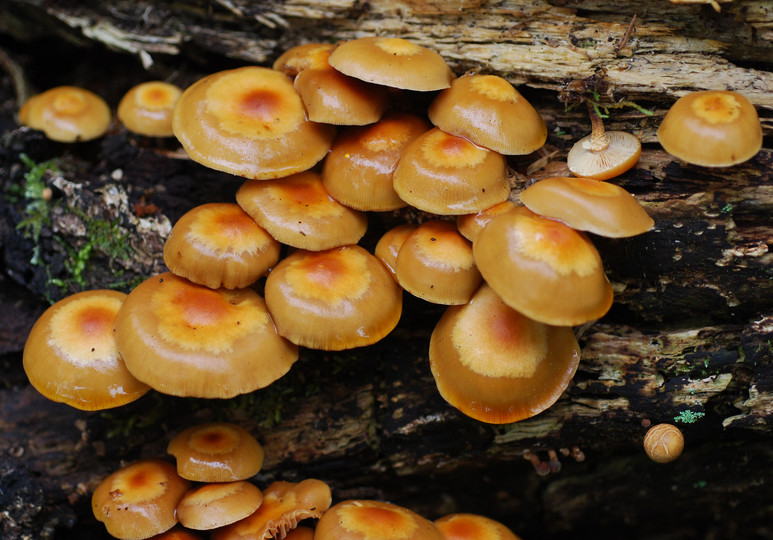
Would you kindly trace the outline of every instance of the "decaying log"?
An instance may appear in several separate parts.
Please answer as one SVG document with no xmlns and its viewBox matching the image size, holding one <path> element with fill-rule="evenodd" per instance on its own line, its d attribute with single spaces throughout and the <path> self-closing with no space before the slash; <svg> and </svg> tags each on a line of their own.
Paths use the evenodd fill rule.
<svg viewBox="0 0 773 540">
<path fill-rule="evenodd" d="M 78 145 L 58 145 L 15 123 L 17 79 L 0 71 L 0 182 L 6 195 L 0 202 L 1 274 L 0 279 L 0 434 L 0 535 L 4 538 L 108 538 L 90 514 L 89 497 L 98 481 L 123 463 L 142 457 L 163 457 L 170 435 L 193 423 L 219 419 L 235 420 L 253 432 L 266 447 L 266 465 L 256 482 L 317 476 L 331 483 L 335 498 L 376 497 L 404 504 L 432 518 L 454 511 L 483 513 L 506 523 L 524 538 L 602 537 L 659 538 L 773 538 L 773 451 L 770 447 L 773 417 L 773 153 L 770 142 L 773 104 L 773 8 L 765 0 L 732 0 L 716 12 L 710 6 L 667 2 L 543 1 L 273 1 L 92 2 L 8 0 L 0 18 L 0 45 L 36 88 L 80 82 L 100 90 L 113 106 L 128 87 L 150 77 L 189 84 L 203 74 L 245 63 L 267 64 L 288 46 L 307 41 L 332 41 L 373 34 L 404 36 L 441 52 L 458 73 L 470 70 L 501 74 L 521 87 L 548 123 L 549 143 L 535 155 L 511 158 L 513 198 L 530 182 L 566 173 L 565 156 L 572 143 L 591 129 L 583 108 L 565 108 L 565 102 L 599 93 L 600 105 L 609 107 L 608 128 L 635 132 L 645 145 L 640 163 L 617 181 L 637 197 L 656 221 L 655 230 L 631 239 L 594 239 L 616 293 L 613 309 L 601 320 L 578 330 L 583 359 L 572 384 L 554 406 L 537 417 L 498 427 L 471 420 L 447 405 L 437 392 L 427 363 L 427 340 L 443 308 L 407 297 L 403 318 L 395 331 L 375 346 L 335 354 L 306 350 L 288 375 L 268 388 L 228 401 L 173 398 L 152 392 L 134 404 L 104 413 L 85 413 L 46 400 L 29 386 L 20 363 L 25 334 L 49 301 L 79 289 L 112 286 L 125 289 L 162 269 L 161 246 L 173 222 L 194 205 L 214 200 L 231 202 L 241 179 L 203 168 L 180 155 L 178 145 L 132 137 L 116 125 L 104 139 Z M 758 106 L 767 139 L 763 149 L 752 161 L 729 169 L 711 170 L 684 164 L 661 150 L 653 134 L 667 107 L 679 94 L 716 86 L 741 91 Z M 673 464 L 656 465 L 640 449 L 646 424 L 675 422 L 686 435 L 686 452 Z M 35 239 L 18 226 L 29 218 L 28 199 L 18 193 L 33 165 L 51 161 L 40 178 L 51 191 L 46 222 Z M 392 224 L 425 217 L 409 211 L 370 216 L 367 248 Z M 94 243 L 93 222 L 105 223 L 132 249 L 118 253 Z M 85 267 L 75 274 L 74 260 L 80 256 Z M 584 81 L 573 96 L 570 81 Z"/>
</svg>

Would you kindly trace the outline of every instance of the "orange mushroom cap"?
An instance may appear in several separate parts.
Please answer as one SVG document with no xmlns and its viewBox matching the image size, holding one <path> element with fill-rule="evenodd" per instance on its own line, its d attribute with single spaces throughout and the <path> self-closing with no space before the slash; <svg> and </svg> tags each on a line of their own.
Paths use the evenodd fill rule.
<svg viewBox="0 0 773 540">
<path fill-rule="evenodd" d="M 177 507 L 177 513 L 181 524 L 186 527 L 198 530 L 209 530 L 228 525 L 245 518 L 257 510 L 263 501 L 263 493 L 254 485 L 245 481 L 205 484 L 187 492 L 180 501 Z"/>
<path fill-rule="evenodd" d="M 92 509 L 96 519 L 104 523 L 108 533 L 114 537 L 123 540 L 142 540 L 167 531 L 177 524 L 176 509 L 178 503 L 188 489 L 191 483 L 179 477 L 173 465 L 159 460 L 143 460 L 127 466 L 113 473 L 99 483 L 92 496 Z"/>
<path fill-rule="evenodd" d="M 497 521 L 481 515 L 466 513 L 457 513 L 444 516 L 434 521 L 435 524 L 441 532 L 446 540 L 521 540 L 519 536 L 515 535 L 508 527 Z"/>
<path fill-rule="evenodd" d="M 437 52 L 402 38 L 370 36 L 339 43 L 330 55 L 329 62 L 334 68 L 345 74 L 368 82 L 406 90 L 431 91 L 448 88 L 455 76 L 443 58 Z"/>
<path fill-rule="evenodd" d="M 560 222 L 542 217 L 522 206 L 496 217 L 478 234 L 473 243 L 473 252 L 476 263 L 484 279 L 507 304 L 535 320 L 558 326 L 574 326 L 599 318 L 610 309 L 613 299 L 613 293 L 598 252 L 587 236 Z"/>
<path fill-rule="evenodd" d="M 191 209 L 176 222 L 164 245 L 164 260 L 167 267 L 175 274 L 213 289 L 223 287 L 230 289 L 247 287 L 266 273 L 279 259 L 281 245 L 235 203 L 207 203 Z"/>
<path fill-rule="evenodd" d="M 132 87 L 123 97 L 119 103 L 117 110 L 117 117 L 127 130 L 141 135 L 153 137 L 172 137 L 172 112 L 177 101 L 182 93 L 182 89 L 175 85 L 161 81 L 149 81 Z"/>
<path fill-rule="evenodd" d="M 467 74 L 453 81 L 450 88 L 441 92 L 430 105 L 428 115 L 433 124 L 448 133 L 467 138 L 476 144 L 507 155 L 519 155 L 528 154 L 543 146 L 547 138 L 547 129 L 543 119 L 528 101 L 504 78 L 492 75 Z"/>
<path fill-rule="evenodd" d="M 274 482 L 263 491 L 264 498 L 262 504 L 253 514 L 242 520 L 226 527 L 213 531 L 212 540 L 259 540 L 273 538 L 283 538 L 303 520 L 320 518 L 330 507 L 332 498 L 329 486 L 321 480 L 310 478 L 297 483 L 278 481 Z"/>
<path fill-rule="evenodd" d="M 754 105 L 741 94 L 730 91 L 711 90 L 690 93 L 678 99 L 668 111 L 657 132 L 658 140 L 667 152 L 689 163 L 706 167 L 728 167 L 748 160 L 758 153 L 762 145 L 762 128 Z"/>
<path fill-rule="evenodd" d="M 114 319 L 127 294 L 111 290 L 93 290 L 73 294 L 55 303 L 42 314 L 33 326 L 25 344 L 23 355 L 23 366 L 31 384 L 47 398 L 83 410 L 93 411 L 120 406 L 138 399 L 151 389 L 148 385 L 139 381 L 128 371 L 116 346 L 112 331 Z"/>
<path fill-rule="evenodd" d="M 537 214 L 559 220 L 575 229 L 591 232 L 602 236 L 616 238 L 634 236 L 653 229 L 654 222 L 641 205 L 632 195 L 620 186 L 595 179 L 566 177 L 553 177 L 541 180 L 531 185 L 521 192 L 520 199 L 528 208 Z"/>
<path fill-rule="evenodd" d="M 345 500 L 331 507 L 318 522 L 315 532 L 315 540 L 381 540 L 385 539 L 416 540 L 443 540 L 443 536 L 433 523 L 411 510 L 391 503 L 373 500 Z"/>
<path fill-rule="evenodd" d="M 147 279 L 130 292 L 115 318 L 114 333 L 117 346 L 130 372 L 136 377 L 162 393 L 186 397 L 227 398 L 264 387 L 284 375 L 298 358 L 298 349 L 279 335 L 261 297 L 251 289 L 209 289 L 167 272 Z"/>
<path fill-rule="evenodd" d="M 560 396 L 569 384 L 579 364 L 580 350 L 571 328 L 546 325 L 530 318 L 506 305 L 490 286 L 483 284 L 467 304 L 448 308 L 432 333 L 429 350 L 430 366 L 439 391 L 445 400 L 466 415 L 480 421 L 495 424 L 511 423 L 534 416 L 551 406 Z"/>
<path fill-rule="evenodd" d="M 460 233 L 470 241 L 474 241 L 478 233 L 496 216 L 511 210 L 518 206 L 509 199 L 491 207 L 472 214 L 459 215 L 457 218 L 457 226 Z"/>
<path fill-rule="evenodd" d="M 417 229 L 417 225 L 407 223 L 396 226 L 384 233 L 379 240 L 374 250 L 374 255 L 383 263 L 394 279 L 397 279 L 395 267 L 400 248 L 408 237 Z"/>
<path fill-rule="evenodd" d="M 208 167 L 240 176 L 257 179 L 269 179 L 283 177 L 309 169 L 324 157 L 330 148 L 335 132 L 334 127 L 307 121 L 301 100 L 290 79 L 282 73 L 268 68 L 250 66 L 218 72 L 201 79 L 185 90 L 177 102 L 173 114 L 173 132 L 191 159 Z"/>
<path fill-rule="evenodd" d="M 71 142 L 86 141 L 98 138 L 106 133 L 112 118 L 110 109 L 106 102 L 96 94 L 88 90 L 73 86 L 59 86 L 32 97 L 23 104 L 19 112 L 19 121 L 24 125 L 43 131 L 49 139 L 60 142 Z"/>
<path fill-rule="evenodd" d="M 295 46 L 288 49 L 279 56 L 272 65 L 273 69 L 280 71 L 292 78 L 294 78 L 305 69 L 329 66 L 328 59 L 330 53 L 335 46 L 333 43 L 318 43 L 314 42 Z"/>
<path fill-rule="evenodd" d="M 402 291 L 379 260 L 359 245 L 351 245 L 318 252 L 298 251 L 283 259 L 270 273 L 265 284 L 266 302 L 281 335 L 298 345 L 325 350 L 343 350 L 372 344 L 383 338 L 398 324 L 402 311 Z"/>
<path fill-rule="evenodd" d="M 385 115 L 380 121 L 368 126 L 351 127 L 340 133 L 333 143 L 330 154 L 326 157 L 322 171 L 323 182 L 330 195 L 345 205 L 362 211 L 383 211 L 399 209 L 408 204 L 398 196 L 393 187 L 393 174 L 399 160 L 407 145 L 417 137 L 432 127 L 427 120 L 416 115 L 398 112 Z"/>
<path fill-rule="evenodd" d="M 394 172 L 393 186 L 397 194 L 410 205 L 422 210 L 441 215 L 454 215 L 470 213 L 482 210 L 507 199 L 511 190 L 507 179 L 505 158 L 501 154 L 476 145 L 464 138 L 449 134 L 435 127 L 415 138 L 406 148 Z"/>
<path fill-rule="evenodd" d="M 253 476 L 261 469 L 264 459 L 264 450 L 255 438 L 247 431 L 239 425 L 226 422 L 213 422 L 190 427 L 177 434 L 168 444 L 167 452 L 176 458 L 178 474 L 183 478 L 200 482 L 234 482 L 244 480 Z"/>
<path fill-rule="evenodd" d="M 182 528 L 178 525 L 169 530 L 149 538 L 148 540 L 203 540 L 200 536 Z"/>
<path fill-rule="evenodd" d="M 422 224 L 406 238 L 399 250 L 395 265 L 395 274 L 398 282 L 406 291 L 429 302 L 448 305 L 466 303 L 481 283 L 481 275 L 475 265 L 471 243 L 459 233 L 454 223 L 437 220 L 430 220 Z"/>
<path fill-rule="evenodd" d="M 645 435 L 643 442 L 644 449 L 649 458 L 658 463 L 668 463 L 675 460 L 682 454 L 684 447 L 684 437 L 681 431 L 675 426 L 671 424 L 663 423 L 652 426 Z"/>
<path fill-rule="evenodd" d="M 312 170 L 273 181 L 247 181 L 241 186 L 236 195 L 236 201 L 242 209 L 279 242 L 297 248 L 317 251 L 357 243 L 365 233 L 367 228 L 367 218 L 365 214 L 342 204 L 329 195 L 324 186 L 320 175 Z"/>
<path fill-rule="evenodd" d="M 637 137 L 629 133 L 621 131 L 604 131 L 607 144 L 603 148 L 595 149 L 593 143 L 593 134 L 584 137 L 574 144 L 567 155 L 567 166 L 572 173 L 578 176 L 600 180 L 607 180 L 618 176 L 630 169 L 637 163 L 641 154 L 641 143 Z"/>
</svg>

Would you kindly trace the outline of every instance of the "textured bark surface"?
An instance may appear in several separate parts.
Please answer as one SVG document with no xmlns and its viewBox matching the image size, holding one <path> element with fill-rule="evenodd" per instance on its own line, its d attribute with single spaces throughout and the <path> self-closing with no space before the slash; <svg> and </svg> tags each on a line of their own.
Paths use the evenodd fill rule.
<svg viewBox="0 0 773 540">
<path fill-rule="evenodd" d="M 372 496 L 404 504 L 432 518 L 454 511 L 483 513 L 506 523 L 525 539 L 600 536 L 604 538 L 773 538 L 773 344 L 773 148 L 770 143 L 773 103 L 773 7 L 764 0 L 723 2 L 719 14 L 709 6 L 655 2 L 547 1 L 194 2 L 49 2 L 9 0 L 0 19 L 0 47 L 7 53 L 0 79 L 0 154 L 2 266 L 0 291 L 0 535 L 4 538 L 108 538 L 91 514 L 88 498 L 99 480 L 127 460 L 163 456 L 168 439 L 185 425 L 217 419 L 235 420 L 254 433 L 266 447 L 266 465 L 256 482 L 317 476 L 332 484 L 335 499 Z M 555 406 L 533 418 L 504 427 L 481 424 L 451 409 L 438 394 L 427 363 L 427 340 L 443 309 L 408 297 L 398 329 L 374 346 L 335 354 L 306 350 L 288 375 L 267 389 L 224 402 L 174 398 L 152 393 L 132 405 L 104 413 L 84 413 L 46 400 L 29 386 L 20 362 L 26 332 L 50 300 L 81 289 L 111 286 L 128 290 L 138 280 L 162 270 L 161 248 L 171 225 L 190 207 L 212 200 L 232 201 L 241 180 L 180 158 L 176 143 L 134 138 L 116 125 L 104 139 L 77 145 L 56 144 L 14 123 L 18 94 L 27 92 L 13 73 L 23 73 L 30 89 L 78 83 L 98 91 L 114 107 L 127 87 L 150 78 L 164 78 L 185 86 L 204 74 L 246 63 L 269 64 L 281 51 L 300 42 L 344 39 L 377 33 L 402 36 L 439 50 L 459 74 L 469 69 L 506 75 L 534 104 L 549 125 L 548 145 L 536 154 L 512 159 L 514 196 L 531 181 L 566 173 L 565 156 L 572 143 L 591 129 L 583 107 L 565 109 L 563 103 L 595 89 L 610 110 L 607 129 L 624 129 L 640 135 L 645 148 L 637 167 L 616 181 L 637 196 L 656 221 L 655 230 L 629 240 L 594 239 L 616 292 L 612 311 L 595 325 L 579 329 L 583 360 L 571 386 Z M 661 117 L 677 95 L 703 88 L 728 88 L 741 91 L 758 106 L 767 141 L 753 160 L 730 169 L 710 170 L 686 165 L 662 151 L 653 136 Z M 686 435 L 686 453 L 671 465 L 649 462 L 640 445 L 647 422 L 675 421 Z M 20 227 L 33 211 L 18 189 L 29 181 L 30 163 L 53 161 L 41 178 L 52 193 L 40 234 L 33 239 Z M 371 216 L 363 246 L 372 248 L 380 233 L 393 224 L 423 217 L 410 211 Z M 94 242 L 103 232 L 94 223 L 110 224 L 109 234 L 132 249 L 117 256 L 115 246 Z M 652 117 L 630 107 L 611 107 L 628 100 L 655 111 Z"/>
</svg>

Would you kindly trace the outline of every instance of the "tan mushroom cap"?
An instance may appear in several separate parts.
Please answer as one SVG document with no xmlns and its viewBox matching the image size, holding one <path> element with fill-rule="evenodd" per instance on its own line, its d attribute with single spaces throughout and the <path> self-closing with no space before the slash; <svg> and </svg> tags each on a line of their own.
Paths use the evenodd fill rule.
<svg viewBox="0 0 773 540">
<path fill-rule="evenodd" d="M 73 86 L 58 86 L 30 98 L 22 105 L 18 116 L 21 124 L 43 131 L 49 139 L 60 142 L 70 142 L 87 141 L 98 138 L 106 133 L 112 118 L 110 108 L 100 96 L 88 90 Z"/>
<path fill-rule="evenodd" d="M 586 136 L 573 145 L 567 156 L 567 166 L 572 173 L 580 177 L 585 177 L 600 180 L 607 180 L 618 176 L 630 169 L 637 163 L 641 154 L 641 143 L 637 137 L 629 133 L 621 131 L 605 131 L 604 135 L 608 143 L 604 148 L 596 150 L 592 145 L 593 135 Z"/>
<path fill-rule="evenodd" d="M 521 540 L 519 536 L 515 535 L 510 529 L 503 524 L 490 518 L 480 515 L 468 513 L 456 513 L 444 516 L 434 521 L 446 540 Z"/>
<path fill-rule="evenodd" d="M 449 134 L 436 127 L 419 136 L 407 146 L 393 174 L 393 186 L 399 197 L 416 208 L 439 215 L 458 215 L 479 211 L 506 200 L 511 192 L 506 172 L 506 162 L 503 155 L 476 145 L 465 138 Z"/>
<path fill-rule="evenodd" d="M 405 90 L 430 91 L 448 88 L 455 76 L 441 55 L 433 50 L 402 38 L 392 37 L 377 37 L 371 36 L 339 43 L 330 55 L 329 62 L 334 68 L 345 74 L 368 82 Z"/>
<path fill-rule="evenodd" d="M 235 203 L 206 203 L 189 210 L 175 223 L 164 245 L 164 263 L 175 274 L 213 289 L 223 287 L 230 289 L 247 287 L 269 271 L 279 260 L 281 245 Z"/>
<path fill-rule="evenodd" d="M 684 437 L 681 431 L 675 425 L 663 423 L 652 426 L 645 435 L 643 442 L 643 446 L 648 457 L 657 463 L 668 463 L 675 460 L 682 454 L 684 447 Z"/>
<path fill-rule="evenodd" d="M 482 279 L 474 261 L 471 242 L 462 236 L 452 222 L 437 220 L 430 220 L 419 225 L 417 229 L 406 238 L 399 250 L 395 266 L 395 272 L 398 283 L 407 291 L 413 295 L 433 303 L 451 305 L 467 303 L 480 284 Z"/>
<path fill-rule="evenodd" d="M 294 78 L 305 69 L 329 66 L 328 59 L 330 53 L 335 46 L 333 43 L 325 43 L 313 42 L 295 46 L 288 49 L 279 56 L 272 65 L 273 69 L 280 71 L 292 78 Z"/>
<path fill-rule="evenodd" d="M 385 539 L 416 540 L 443 540 L 443 536 L 432 522 L 409 509 L 390 503 L 373 500 L 345 500 L 331 507 L 318 522 L 315 533 L 315 540 L 381 540 Z"/>
<path fill-rule="evenodd" d="M 320 518 L 330 507 L 333 498 L 329 486 L 321 480 L 310 478 L 297 483 L 278 481 L 274 482 L 263 491 L 263 502 L 256 512 L 244 519 L 226 527 L 213 531 L 212 540 L 259 540 L 273 538 L 283 538 L 303 520 Z"/>
<path fill-rule="evenodd" d="M 167 531 L 177 524 L 176 509 L 178 503 L 188 489 L 190 483 L 178 476 L 172 464 L 158 460 L 142 460 L 129 465 L 111 474 L 100 482 L 92 495 L 92 509 L 96 519 L 104 523 L 108 533 L 112 536 L 124 540 L 142 540 Z"/>
<path fill-rule="evenodd" d="M 382 235 L 374 249 L 374 255 L 383 263 L 394 279 L 397 279 L 396 272 L 396 266 L 398 254 L 401 247 L 407 238 L 417 229 L 417 225 L 405 223 L 392 228 Z"/>
<path fill-rule="evenodd" d="M 117 116 L 120 122 L 130 131 L 141 135 L 153 137 L 170 137 L 174 136 L 172 129 L 172 112 L 177 101 L 182 93 L 182 89 L 173 84 L 161 81 L 148 81 L 132 87 L 123 97 L 119 103 L 117 110 Z"/>
<path fill-rule="evenodd" d="M 517 207 L 517 204 L 508 199 L 489 208 L 470 214 L 459 215 L 457 218 L 457 226 L 460 233 L 470 241 L 474 241 L 477 235 L 494 217 Z"/>
<path fill-rule="evenodd" d="M 264 450 L 255 438 L 246 430 L 239 425 L 227 422 L 213 422 L 189 427 L 177 434 L 167 446 L 167 452 L 176 458 L 178 473 L 181 477 L 198 482 L 234 482 L 244 480 L 253 476 L 261 469 L 264 459 Z"/>
<path fill-rule="evenodd" d="M 543 146 L 547 138 L 547 129 L 543 119 L 530 103 L 506 80 L 500 76 L 468 74 L 458 78 L 452 84 L 450 88 L 441 92 L 430 105 L 428 115 L 433 124 L 448 133 L 467 138 L 476 144 L 506 155 L 522 155 L 531 153 Z"/>
<path fill-rule="evenodd" d="M 290 79 L 281 72 L 267 68 L 250 66 L 215 73 L 198 81 L 184 91 L 173 111 L 173 132 L 191 159 L 210 168 L 253 179 L 271 179 L 287 176 L 309 169 L 324 157 L 330 148 L 335 132 L 332 126 L 310 122 L 306 119 L 303 104 Z"/>
<path fill-rule="evenodd" d="M 128 371 L 116 346 L 112 331 L 114 319 L 127 294 L 111 290 L 93 290 L 76 293 L 57 302 L 47 309 L 34 324 L 26 341 L 23 354 L 23 365 L 30 383 L 46 398 L 83 410 L 94 411 L 120 406 L 138 399 L 150 390 L 149 386 L 139 381 Z"/>
<path fill-rule="evenodd" d="M 466 415 L 480 421 L 495 424 L 511 423 L 534 416 L 551 406 L 561 395 L 571 381 L 579 364 L 580 350 L 571 328 L 546 325 L 530 318 L 506 305 L 490 286 L 483 284 L 467 304 L 448 308 L 432 333 L 429 350 L 430 366 L 440 394 L 450 404 Z"/>
<path fill-rule="evenodd" d="M 749 160 L 758 153 L 762 145 L 762 128 L 754 105 L 741 94 L 730 91 L 711 90 L 689 93 L 676 101 L 666 114 L 657 132 L 658 140 L 667 152 L 689 163 L 706 167 L 727 167 Z"/>
<path fill-rule="evenodd" d="M 520 193 L 521 202 L 537 214 L 559 220 L 575 229 L 594 233 L 602 236 L 615 238 L 628 237 L 641 234 L 652 229 L 655 223 L 636 198 L 620 186 L 595 179 L 564 177 L 554 177 L 541 180 L 531 185 Z"/>
<path fill-rule="evenodd" d="M 177 513 L 181 524 L 186 527 L 197 530 L 209 530 L 228 525 L 245 518 L 257 510 L 263 502 L 263 495 L 259 488 L 249 482 L 242 481 L 223 483 L 211 483 L 202 485 L 186 493 L 177 506 Z"/>
<path fill-rule="evenodd" d="M 612 288 L 606 276 L 601 258 L 595 247 L 585 234 L 577 231 L 560 222 L 540 216 L 523 207 L 518 208 L 496 217 L 480 232 L 473 243 L 473 252 L 476 263 L 484 279 L 507 304 L 534 320 L 557 326 L 574 326 L 600 318 L 610 309 L 613 299 Z"/>
<path fill-rule="evenodd" d="M 279 242 L 296 248 L 318 251 L 349 244 L 356 244 L 367 231 L 367 218 L 365 214 L 342 204 L 336 200 L 326 191 L 319 172 L 307 171 L 273 181 L 246 181 L 237 192 L 236 197 L 238 205 L 272 236 Z"/>
<path fill-rule="evenodd" d="M 264 387 L 286 374 L 298 357 L 298 349 L 279 335 L 261 297 L 253 289 L 209 289 L 167 272 L 147 279 L 130 292 L 114 321 L 115 341 L 129 371 L 136 377 L 162 393 L 185 397 L 228 398 Z"/>
<path fill-rule="evenodd" d="M 393 173 L 407 145 L 417 137 L 431 128 L 431 124 L 424 118 L 408 113 L 397 112 L 385 115 L 380 121 L 368 126 L 352 127 L 345 130 L 334 140 L 331 151 L 324 161 L 322 172 L 323 183 L 332 197 L 349 207 L 365 211 L 385 211 L 399 209 L 408 204 L 398 196 L 393 187 Z"/>
<path fill-rule="evenodd" d="M 266 301 L 280 334 L 298 345 L 321 350 L 343 350 L 373 344 L 387 335 L 397 324 L 402 314 L 402 290 L 379 260 L 360 246 L 352 245 L 319 252 L 299 251 L 283 259 L 270 273 L 265 284 Z"/>
</svg>

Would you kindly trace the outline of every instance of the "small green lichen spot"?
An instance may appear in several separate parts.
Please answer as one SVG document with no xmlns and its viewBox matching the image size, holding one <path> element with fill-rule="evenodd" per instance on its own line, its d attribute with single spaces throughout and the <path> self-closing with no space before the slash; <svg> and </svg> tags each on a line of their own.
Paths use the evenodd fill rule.
<svg viewBox="0 0 773 540">
<path fill-rule="evenodd" d="M 705 412 L 696 412 L 689 410 L 684 410 L 674 417 L 674 422 L 689 423 L 693 423 L 705 416 Z"/>
</svg>

